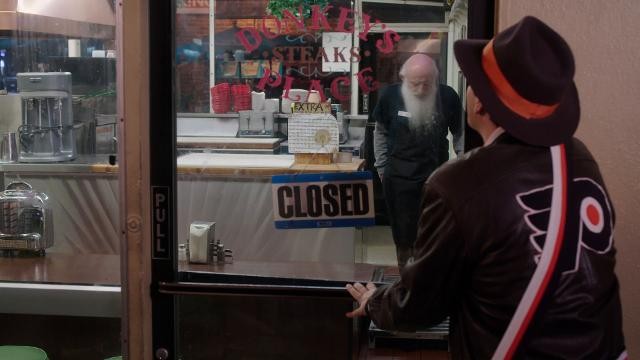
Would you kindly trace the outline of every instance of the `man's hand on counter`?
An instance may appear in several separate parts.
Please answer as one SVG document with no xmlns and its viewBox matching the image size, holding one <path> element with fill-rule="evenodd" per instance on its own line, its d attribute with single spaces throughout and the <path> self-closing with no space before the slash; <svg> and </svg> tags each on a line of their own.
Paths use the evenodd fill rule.
<svg viewBox="0 0 640 360">
<path fill-rule="evenodd" d="M 346 285 L 346 289 L 358 304 L 358 308 L 351 312 L 346 313 L 346 316 L 350 318 L 365 316 L 367 315 L 366 310 L 366 306 L 369 299 L 372 296 L 376 289 L 376 287 L 373 283 L 369 283 L 365 286 L 360 283 L 354 283 L 353 285 L 349 284 Z"/>
</svg>

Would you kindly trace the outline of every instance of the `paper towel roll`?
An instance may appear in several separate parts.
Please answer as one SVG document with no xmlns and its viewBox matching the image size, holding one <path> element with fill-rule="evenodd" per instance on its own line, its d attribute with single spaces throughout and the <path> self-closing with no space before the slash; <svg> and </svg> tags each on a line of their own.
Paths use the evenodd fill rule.
<svg viewBox="0 0 640 360">
<path fill-rule="evenodd" d="M 274 113 L 274 112 L 278 112 L 279 103 L 279 99 L 266 99 L 264 105 L 264 111 Z"/>
<path fill-rule="evenodd" d="M 291 104 L 295 102 L 305 102 L 307 98 L 308 91 L 303 89 L 291 89 L 288 94 L 288 98 L 282 97 L 281 112 L 284 113 L 290 113 L 292 112 L 291 108 Z"/>
<path fill-rule="evenodd" d="M 321 99 L 320 95 L 318 92 L 318 91 L 313 90 L 310 92 L 309 93 L 307 101 L 309 103 L 320 103 Z"/>
<path fill-rule="evenodd" d="M 68 42 L 68 57 L 81 57 L 81 40 L 79 39 L 69 39 Z"/>
<path fill-rule="evenodd" d="M 260 111 L 263 110 L 265 103 L 265 93 L 263 92 L 258 92 L 252 91 L 252 110 L 256 111 Z"/>
<path fill-rule="evenodd" d="M 292 112 L 291 108 L 291 104 L 294 102 L 291 99 L 282 97 L 281 110 L 281 112 L 284 113 L 290 113 Z"/>
<path fill-rule="evenodd" d="M 289 93 L 289 97 L 292 102 L 304 102 L 307 100 L 308 92 L 307 90 L 303 89 L 290 89 Z"/>
<path fill-rule="evenodd" d="M 264 127 L 266 131 L 275 131 L 274 126 L 274 116 L 273 112 L 265 112 L 264 115 Z"/>
<path fill-rule="evenodd" d="M 95 58 L 102 58 L 106 57 L 106 51 L 104 50 L 93 50 L 92 53 L 92 57 Z"/>
</svg>

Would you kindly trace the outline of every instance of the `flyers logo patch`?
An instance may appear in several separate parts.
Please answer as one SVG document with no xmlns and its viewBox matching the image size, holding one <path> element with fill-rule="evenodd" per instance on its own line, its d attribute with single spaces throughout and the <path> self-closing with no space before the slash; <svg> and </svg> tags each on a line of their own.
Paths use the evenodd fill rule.
<svg viewBox="0 0 640 360">
<path fill-rule="evenodd" d="M 612 247 L 613 237 L 613 222 L 611 206 L 605 192 L 601 186 L 589 178 L 576 178 L 573 182 L 573 189 L 577 204 L 568 204 L 569 211 L 566 218 L 567 224 L 564 237 L 565 245 L 557 269 L 564 274 L 574 272 L 578 269 L 581 250 L 585 249 L 601 254 L 608 252 Z M 545 242 L 549 219 L 552 194 L 552 185 L 515 195 L 517 200 L 521 207 L 525 209 L 525 222 L 534 231 L 529 239 L 537 251 L 541 254 Z M 534 257 L 537 264 L 540 254 Z"/>
</svg>

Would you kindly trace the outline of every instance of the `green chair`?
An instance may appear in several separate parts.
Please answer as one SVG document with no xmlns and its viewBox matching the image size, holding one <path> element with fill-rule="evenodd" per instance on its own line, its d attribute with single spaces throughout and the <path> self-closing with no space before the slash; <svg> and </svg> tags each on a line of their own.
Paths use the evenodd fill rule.
<svg viewBox="0 0 640 360">
<path fill-rule="evenodd" d="M 122 360 L 122 356 L 115 356 L 117 357 L 112 357 L 104 360 Z"/>
<path fill-rule="evenodd" d="M 41 349 L 35 347 L 27 346 L 17 346 L 7 345 L 5 346 L 0 346 L 0 360 L 48 360 L 47 354 Z"/>
</svg>

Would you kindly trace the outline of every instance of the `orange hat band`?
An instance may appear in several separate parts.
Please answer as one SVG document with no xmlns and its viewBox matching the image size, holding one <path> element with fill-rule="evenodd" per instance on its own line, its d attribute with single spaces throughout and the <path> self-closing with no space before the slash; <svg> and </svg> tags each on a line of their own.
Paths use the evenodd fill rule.
<svg viewBox="0 0 640 360">
<path fill-rule="evenodd" d="M 558 107 L 559 103 L 552 105 L 546 105 L 534 103 L 522 97 L 510 84 L 500 69 L 496 59 L 493 47 L 493 39 L 483 48 L 482 59 L 482 66 L 492 86 L 498 97 L 505 106 L 515 113 L 526 119 L 539 119 L 544 118 L 552 114 Z"/>
</svg>

